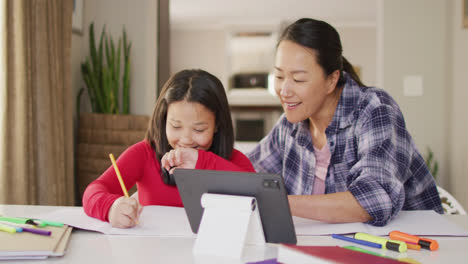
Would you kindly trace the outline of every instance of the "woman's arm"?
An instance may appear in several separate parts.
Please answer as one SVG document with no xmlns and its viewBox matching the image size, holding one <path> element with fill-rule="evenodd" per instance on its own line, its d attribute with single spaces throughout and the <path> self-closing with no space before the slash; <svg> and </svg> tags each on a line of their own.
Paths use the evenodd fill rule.
<svg viewBox="0 0 468 264">
<path fill-rule="evenodd" d="M 271 173 L 282 174 L 283 166 L 283 161 L 285 145 L 285 135 L 289 134 L 289 125 L 283 113 L 283 115 L 277 123 L 267 136 L 263 138 L 255 148 L 247 154 L 248 157 L 257 172 L 266 172 Z"/>
<path fill-rule="evenodd" d="M 292 215 L 305 218 L 331 223 L 362 222 L 367 222 L 373 219 L 362 206 L 358 202 L 350 192 L 343 192 L 320 195 L 289 195 L 288 198 Z"/>
</svg>

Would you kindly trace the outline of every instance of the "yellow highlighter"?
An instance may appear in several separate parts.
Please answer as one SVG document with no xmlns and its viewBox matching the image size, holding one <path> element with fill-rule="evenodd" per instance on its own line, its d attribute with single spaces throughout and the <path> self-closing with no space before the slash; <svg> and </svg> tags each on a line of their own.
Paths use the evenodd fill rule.
<svg viewBox="0 0 468 264">
<path fill-rule="evenodd" d="M 407 251 L 407 246 L 405 242 L 394 240 L 390 240 L 385 238 L 363 233 L 355 233 L 354 238 L 357 239 L 371 242 L 381 244 L 382 248 L 391 250 L 396 251 L 402 253 Z"/>
<path fill-rule="evenodd" d="M 0 224 L 0 231 L 2 231 L 10 233 L 16 233 L 16 228 L 6 225 Z"/>
</svg>

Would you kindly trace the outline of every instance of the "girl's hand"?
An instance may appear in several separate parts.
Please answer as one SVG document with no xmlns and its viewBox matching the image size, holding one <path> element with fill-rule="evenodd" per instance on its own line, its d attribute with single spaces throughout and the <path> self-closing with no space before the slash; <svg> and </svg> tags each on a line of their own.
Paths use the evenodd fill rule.
<svg viewBox="0 0 468 264">
<path fill-rule="evenodd" d="M 167 170 L 171 173 L 173 173 L 173 167 L 190 169 L 194 169 L 196 165 L 198 158 L 198 150 L 193 148 L 178 148 L 170 151 L 165 154 L 161 160 L 161 165 Z"/>
<path fill-rule="evenodd" d="M 109 210 L 108 218 L 110 223 L 112 227 L 121 228 L 129 228 L 135 226 L 137 223 L 143 207 L 140 204 L 135 198 L 123 196 L 115 200 Z"/>
</svg>

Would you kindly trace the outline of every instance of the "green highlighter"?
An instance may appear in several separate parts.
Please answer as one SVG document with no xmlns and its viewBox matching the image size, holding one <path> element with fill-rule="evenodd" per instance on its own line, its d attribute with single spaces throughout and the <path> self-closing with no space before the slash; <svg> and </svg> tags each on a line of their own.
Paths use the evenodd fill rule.
<svg viewBox="0 0 468 264">
<path fill-rule="evenodd" d="M 51 221 L 47 221 L 34 219 L 25 218 L 13 217 L 6 217 L 0 216 L 0 221 L 8 222 L 12 223 L 21 224 L 28 224 L 40 227 L 50 226 L 61 227 L 64 225 L 63 223 Z"/>
<path fill-rule="evenodd" d="M 64 223 L 52 221 L 41 220 L 35 219 L 35 221 L 42 223 L 49 226 L 59 227 L 63 227 L 64 225 Z"/>
<path fill-rule="evenodd" d="M 14 217 L 2 217 L 4 216 L 0 217 L 0 221 L 8 222 L 18 224 L 27 224 L 42 227 L 46 226 L 46 224 L 38 223 L 33 220 L 33 219 Z"/>
</svg>

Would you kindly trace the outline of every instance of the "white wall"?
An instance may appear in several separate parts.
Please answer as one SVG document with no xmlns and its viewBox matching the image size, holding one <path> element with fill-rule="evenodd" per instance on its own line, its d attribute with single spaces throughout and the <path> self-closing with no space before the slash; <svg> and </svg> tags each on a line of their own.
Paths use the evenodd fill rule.
<svg viewBox="0 0 468 264">
<path fill-rule="evenodd" d="M 450 13 L 450 26 L 452 30 L 452 42 L 450 46 L 452 62 L 450 76 L 453 87 L 451 97 L 450 115 L 452 124 L 450 133 L 447 135 L 450 140 L 450 150 L 449 157 L 450 175 L 449 188 L 452 193 L 467 210 L 468 206 L 468 105 L 467 101 L 468 97 L 468 86 L 467 82 L 468 68 L 468 28 L 462 28 L 462 0 L 451 0 Z"/>
<path fill-rule="evenodd" d="M 226 35 L 225 31 L 221 29 L 194 29 L 190 30 L 180 29 L 172 29 L 170 36 L 170 54 L 170 69 L 171 75 L 179 71 L 184 69 L 199 68 L 209 72 L 219 78 L 226 89 L 227 87 L 229 77 L 227 73 L 228 60 L 227 56 Z"/>
<path fill-rule="evenodd" d="M 156 76 L 157 46 L 156 42 L 157 30 L 157 1 L 136 0 L 132 1 L 122 0 L 102 0 L 94 1 L 86 0 L 84 4 L 83 18 L 84 22 L 82 35 L 73 34 L 72 43 L 72 79 L 75 95 L 83 85 L 80 70 L 80 64 L 89 53 L 88 34 L 89 23 L 94 22 L 96 39 L 100 39 L 99 38 L 103 25 L 106 25 L 106 31 L 111 34 L 115 42 L 122 35 L 122 31 L 124 24 L 126 29 L 128 40 L 132 42 L 131 54 L 130 114 L 134 114 L 151 115 L 156 99 Z M 83 103 L 81 108 L 88 108 L 81 111 L 90 111 L 89 104 Z"/>
<path fill-rule="evenodd" d="M 343 56 L 354 66 L 359 66 L 361 71 L 360 76 L 363 83 L 368 86 L 376 86 L 377 62 L 376 63 L 377 45 L 376 43 L 377 39 L 376 26 L 359 26 L 336 26 L 337 31 L 339 32 L 343 48 Z"/>
<path fill-rule="evenodd" d="M 393 96 L 400 106 L 405 118 L 407 127 L 420 151 L 424 155 L 428 146 L 432 149 L 439 164 L 439 174 L 436 179 L 441 186 L 446 186 L 449 177 L 447 161 L 448 141 L 448 114 L 447 97 L 450 92 L 450 88 L 447 84 L 448 77 L 446 72 L 448 51 L 447 36 L 446 2 L 438 0 L 414 0 L 410 1 L 402 0 L 384 1 L 383 0 L 383 67 L 384 71 L 383 80 L 383 88 Z M 423 95 L 412 97 L 405 96 L 403 90 L 403 81 L 406 76 L 418 75 L 422 77 L 423 89 Z"/>
<path fill-rule="evenodd" d="M 186 68 L 201 68 L 219 77 L 226 89 L 229 79 L 232 75 L 231 68 L 235 68 L 239 63 L 234 61 L 235 66 L 231 64 L 228 39 L 228 35 L 231 29 L 215 28 L 188 28 L 184 29 L 179 27 L 171 29 L 171 74 Z M 351 63 L 360 66 L 362 71 L 363 81 L 368 85 L 375 85 L 376 75 L 376 27 L 348 26 L 338 28 L 343 43 L 344 53 Z M 272 57 L 269 69 L 270 71 L 273 67 L 274 58 Z M 256 63 L 255 64 L 257 68 L 259 64 L 264 68 L 264 58 L 261 63 Z M 253 58 L 249 59 L 254 61 L 259 59 Z"/>
</svg>

